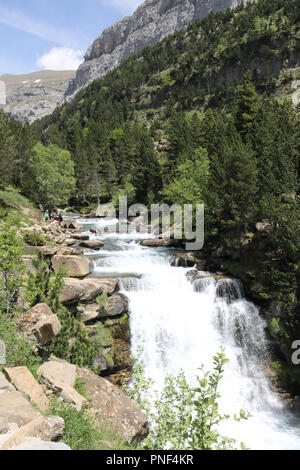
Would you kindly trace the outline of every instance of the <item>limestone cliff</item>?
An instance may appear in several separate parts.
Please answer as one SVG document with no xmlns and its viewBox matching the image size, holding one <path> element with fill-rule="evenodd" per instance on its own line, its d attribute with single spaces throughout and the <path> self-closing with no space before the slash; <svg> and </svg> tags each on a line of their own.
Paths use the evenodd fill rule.
<svg viewBox="0 0 300 470">
<path fill-rule="evenodd" d="M 0 77 L 0 81 L 5 83 L 6 92 L 1 94 L 1 108 L 11 116 L 19 120 L 23 123 L 27 121 L 31 123 L 36 120 L 48 114 L 51 114 L 61 101 L 69 83 L 70 79 L 74 77 L 75 71 L 52 71 L 45 70 L 37 72 L 23 75 L 11 75 L 7 74 Z M 3 84 L 1 88 L 4 92 Z"/>
<path fill-rule="evenodd" d="M 87 51 L 84 62 L 79 68 L 75 77 L 70 83 L 65 95 L 65 99 L 70 99 L 80 89 L 119 65 L 131 55 L 141 50 L 147 46 L 153 45 L 178 30 L 185 30 L 191 22 L 206 16 L 211 12 L 221 11 L 235 7 L 243 0 L 146 0 L 134 13 L 131 17 L 127 17 L 104 31 L 94 42 Z"/>
</svg>

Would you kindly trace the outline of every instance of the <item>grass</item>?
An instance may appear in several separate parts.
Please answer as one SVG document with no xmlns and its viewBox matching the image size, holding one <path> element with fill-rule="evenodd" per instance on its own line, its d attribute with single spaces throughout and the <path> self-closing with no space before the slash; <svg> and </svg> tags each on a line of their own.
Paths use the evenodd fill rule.
<svg viewBox="0 0 300 470">
<path fill-rule="evenodd" d="M 51 408 L 49 412 L 50 414 L 59 416 L 65 420 L 65 429 L 61 441 L 70 446 L 72 450 L 84 450 L 88 451 L 93 450 L 132 450 L 129 443 L 124 442 L 118 434 L 107 426 L 100 426 L 96 424 L 88 409 L 84 409 L 78 411 L 70 405 L 60 404 L 57 400 L 53 400 Z"/>
<path fill-rule="evenodd" d="M 11 191 L 0 191 L 0 206 L 7 208 L 17 209 L 21 209 L 30 205 L 28 199 L 20 194 L 19 192 L 13 190 Z"/>
</svg>

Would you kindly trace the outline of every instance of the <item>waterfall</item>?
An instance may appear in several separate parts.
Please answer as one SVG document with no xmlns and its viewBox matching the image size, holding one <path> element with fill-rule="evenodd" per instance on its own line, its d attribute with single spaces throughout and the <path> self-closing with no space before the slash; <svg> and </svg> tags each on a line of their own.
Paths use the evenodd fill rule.
<svg viewBox="0 0 300 470">
<path fill-rule="evenodd" d="M 135 356 L 140 345 L 144 347 L 143 358 L 146 364 L 146 375 L 154 379 L 157 387 L 161 387 L 167 374 L 177 374 L 182 368 L 189 383 L 194 384 L 198 368 L 203 364 L 206 370 L 212 370 L 212 358 L 223 346 L 228 359 L 220 389 L 221 398 L 220 403 L 221 411 L 229 414 L 238 413 L 241 408 L 251 413 L 252 417 L 248 421 L 237 423 L 230 421 L 222 425 L 221 431 L 226 435 L 244 442 L 250 449 L 300 449 L 300 422 L 285 410 L 281 401 L 274 392 L 264 373 L 268 358 L 268 346 L 265 336 L 265 324 L 256 306 L 245 299 L 241 282 L 234 279 L 220 278 L 209 273 L 199 273 L 196 279 L 189 275 L 191 268 L 171 267 L 172 249 L 153 249 L 140 246 L 137 242 L 141 235 L 119 236 L 107 234 L 104 239 L 105 247 L 98 256 L 93 256 L 95 275 L 116 274 L 120 276 L 119 282 L 120 290 L 129 298 L 132 352 Z"/>
</svg>

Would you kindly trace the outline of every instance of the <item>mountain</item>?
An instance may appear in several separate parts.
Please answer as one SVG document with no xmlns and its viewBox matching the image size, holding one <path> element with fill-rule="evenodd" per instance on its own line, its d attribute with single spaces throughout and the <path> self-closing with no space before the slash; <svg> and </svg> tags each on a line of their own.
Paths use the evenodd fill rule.
<svg viewBox="0 0 300 470">
<path fill-rule="evenodd" d="M 61 101 L 68 86 L 69 81 L 75 76 L 75 71 L 58 71 L 45 70 L 41 71 L 22 75 L 7 75 L 0 76 L 0 80 L 5 83 L 6 91 L 6 105 L 1 106 L 6 113 L 24 123 L 27 121 L 31 123 L 36 120 L 52 113 L 57 106 Z"/>
<path fill-rule="evenodd" d="M 102 76 L 119 65 L 131 55 L 143 49 L 144 47 L 154 45 L 169 35 L 180 30 L 186 30 L 190 23 L 206 16 L 211 12 L 223 11 L 241 4 L 243 0 L 147 0 L 137 9 L 131 17 L 127 17 L 104 31 L 89 48 L 85 56 L 85 61 L 79 68 L 75 77 L 70 83 L 65 95 L 66 100 L 72 98 L 77 91 L 86 86 L 94 80 Z"/>
</svg>

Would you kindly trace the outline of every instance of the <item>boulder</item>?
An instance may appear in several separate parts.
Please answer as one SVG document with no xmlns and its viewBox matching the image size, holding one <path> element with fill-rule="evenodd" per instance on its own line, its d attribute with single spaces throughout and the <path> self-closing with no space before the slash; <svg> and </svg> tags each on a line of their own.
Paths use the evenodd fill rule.
<svg viewBox="0 0 300 470">
<path fill-rule="evenodd" d="M 49 257 L 50 258 L 58 254 L 64 256 L 68 255 L 71 256 L 79 256 L 83 254 L 83 250 L 81 248 L 61 247 L 57 247 L 46 246 L 42 247 L 39 247 L 39 249 L 45 257 Z"/>
<path fill-rule="evenodd" d="M 113 296 L 109 298 L 105 306 L 102 306 L 100 310 L 99 315 L 100 318 L 111 317 L 119 316 L 123 314 L 124 313 L 128 312 L 128 302 L 124 295 L 118 294 L 114 294 Z"/>
<path fill-rule="evenodd" d="M 111 427 L 125 440 L 130 440 L 139 441 L 147 437 L 149 431 L 149 427 L 147 419 L 142 412 L 133 401 L 128 398 L 123 391 L 111 383 L 88 370 L 77 368 L 77 376 L 84 380 L 85 384 L 86 393 L 92 397 L 91 412 L 95 414 L 95 419 L 99 420 L 102 425 L 105 424 Z"/>
<path fill-rule="evenodd" d="M 66 219 L 62 224 L 61 226 L 66 229 L 76 230 L 79 231 L 83 229 L 83 226 L 80 224 L 72 220 L 67 221 Z"/>
<path fill-rule="evenodd" d="M 24 393 L 32 402 L 36 404 L 41 411 L 45 411 L 50 407 L 49 401 L 43 390 L 42 386 L 37 382 L 30 371 L 25 367 L 16 367 L 14 368 L 6 368 L 5 371 L 16 388 L 20 392 Z"/>
<path fill-rule="evenodd" d="M 45 416 L 40 416 L 23 426 L 15 433 L 5 441 L 0 450 L 8 450 L 13 448 L 21 444 L 27 438 L 39 438 L 45 441 L 53 441 L 57 439 L 62 436 L 64 429 L 64 420 L 57 416 L 43 417 Z"/>
<path fill-rule="evenodd" d="M 72 238 L 76 240 L 77 241 L 88 241 L 89 239 L 89 235 L 87 234 L 78 233 L 74 233 L 73 235 L 72 233 Z"/>
<path fill-rule="evenodd" d="M 76 367 L 64 361 L 56 360 L 51 360 L 39 367 L 38 374 L 41 382 L 50 390 L 57 394 L 65 401 L 72 404 L 79 412 L 86 403 L 86 399 L 83 397 L 73 388 L 76 380 Z"/>
<path fill-rule="evenodd" d="M 0 372 L 0 396 L 12 392 L 16 391 L 15 387 L 7 380 L 2 372 Z"/>
<path fill-rule="evenodd" d="M 87 304 L 89 305 L 77 307 L 77 311 L 81 314 L 82 321 L 85 323 L 95 320 L 99 318 L 100 312 L 101 307 L 97 304 L 91 304 L 93 305 Z"/>
<path fill-rule="evenodd" d="M 75 385 L 76 377 L 76 366 L 73 365 L 63 360 L 60 360 L 56 358 L 52 358 L 47 362 L 45 363 L 38 369 L 37 374 L 40 380 L 44 383 L 48 381 L 52 383 L 53 381 L 58 380 L 72 387 L 76 386 Z"/>
<path fill-rule="evenodd" d="M 206 263 L 206 261 L 201 259 L 195 255 L 196 254 L 192 252 L 188 252 L 186 253 L 177 253 L 172 256 L 171 261 L 171 266 L 182 267 L 193 267 L 197 264 L 197 267 L 200 262 L 201 266 Z"/>
<path fill-rule="evenodd" d="M 31 309 L 20 319 L 19 326 L 21 332 L 28 336 L 34 337 L 41 345 L 47 345 L 61 330 L 61 325 L 57 317 L 48 306 L 47 304 L 43 303 L 37 305 Z"/>
<path fill-rule="evenodd" d="M 92 240 L 82 241 L 80 244 L 81 247 L 88 248 L 94 250 L 101 250 L 99 249 L 103 248 L 104 244 L 102 241 L 94 239 L 95 240 Z"/>
<path fill-rule="evenodd" d="M 0 435 L 5 434 L 9 431 L 9 425 L 8 418 L 6 417 L 0 417 Z"/>
<path fill-rule="evenodd" d="M 104 292 L 109 295 L 114 293 L 117 287 L 117 279 L 107 279 L 87 278 L 82 280 L 71 278 L 67 278 L 61 292 L 60 301 L 64 304 L 72 304 L 80 302 L 90 302 L 94 300 L 98 296 Z"/>
<path fill-rule="evenodd" d="M 32 451 L 68 451 L 72 450 L 69 446 L 62 442 L 47 442 L 43 441 L 39 438 L 26 438 L 22 443 L 17 446 L 14 446 L 12 450 L 19 451 L 17 450 Z"/>
<path fill-rule="evenodd" d="M 92 270 L 92 262 L 88 258 L 77 256 L 67 256 L 57 255 L 52 258 L 52 266 L 56 274 L 61 269 L 66 270 L 69 277 L 79 278 L 83 278 L 90 274 Z"/>
<path fill-rule="evenodd" d="M 15 423 L 19 426 L 23 426 L 27 424 L 39 416 L 33 409 L 28 400 L 24 396 L 21 392 L 14 391 L 4 395 L 0 395 L 0 418 L 7 419 L 8 423 Z"/>
</svg>

